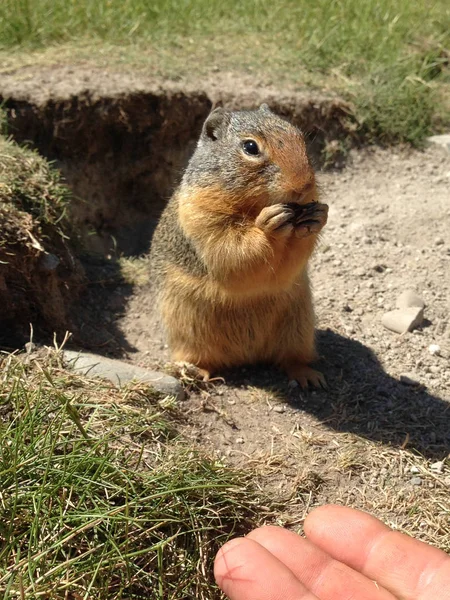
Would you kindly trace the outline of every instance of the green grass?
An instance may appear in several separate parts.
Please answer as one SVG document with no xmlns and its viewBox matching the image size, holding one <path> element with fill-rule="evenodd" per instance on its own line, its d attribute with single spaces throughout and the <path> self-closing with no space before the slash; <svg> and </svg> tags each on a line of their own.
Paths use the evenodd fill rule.
<svg viewBox="0 0 450 600">
<path fill-rule="evenodd" d="M 257 503 L 248 486 L 248 476 L 237 474 L 198 454 L 179 439 L 176 424 L 180 416 L 171 398 L 161 398 L 145 388 L 131 386 L 120 391 L 109 385 L 83 379 L 62 370 L 57 354 L 46 358 L 21 360 L 14 356 L 3 356 L 0 398 L 0 597 L 7 598 L 129 599 L 134 598 L 174 599 L 191 598 L 207 599 L 219 597 L 212 584 L 212 559 L 220 543 L 255 522 Z"/>
<path fill-rule="evenodd" d="M 149 64 L 163 76 L 180 76 L 213 74 L 212 69 L 252 72 L 258 78 L 263 77 L 280 86 L 287 82 L 299 86 L 312 85 L 341 93 L 355 103 L 357 116 L 368 132 L 379 139 L 416 142 L 432 131 L 445 126 L 450 110 L 448 99 L 449 82 L 450 8 L 447 0 L 368 0 L 364 2 L 357 0 L 247 0 L 222 2 L 201 0 L 49 0 L 3 0 L 0 10 L 0 48 L 29 50 L 64 44 L 92 45 L 93 52 L 102 56 L 101 44 L 115 46 L 119 61 Z"/>
<path fill-rule="evenodd" d="M 51 227 L 61 231 L 60 227 L 65 217 L 67 207 L 71 197 L 71 192 L 62 182 L 60 172 L 56 169 L 35 151 L 20 146 L 0 134 L 0 203 L 3 210 L 15 211 L 17 213 L 31 215 L 39 225 Z"/>
</svg>

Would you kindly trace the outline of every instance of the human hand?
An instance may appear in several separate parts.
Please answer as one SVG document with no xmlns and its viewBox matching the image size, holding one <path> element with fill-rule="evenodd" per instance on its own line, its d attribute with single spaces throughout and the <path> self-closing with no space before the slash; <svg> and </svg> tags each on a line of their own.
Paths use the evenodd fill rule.
<svg viewBox="0 0 450 600">
<path fill-rule="evenodd" d="M 220 549 L 215 560 L 214 573 L 218 585 L 231 600 L 450 600 L 450 558 L 446 553 L 391 529 L 372 516 L 350 508 L 328 505 L 314 510 L 305 521 L 304 528 L 307 540 L 281 527 L 266 526 L 256 529 L 244 538 L 233 539 Z"/>
</svg>

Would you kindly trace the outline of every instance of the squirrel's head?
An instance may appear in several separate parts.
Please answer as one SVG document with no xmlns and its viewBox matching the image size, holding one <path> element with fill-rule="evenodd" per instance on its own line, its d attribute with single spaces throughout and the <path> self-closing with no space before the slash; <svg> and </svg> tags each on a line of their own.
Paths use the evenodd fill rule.
<svg viewBox="0 0 450 600">
<path fill-rule="evenodd" d="M 303 136 L 299 129 L 272 112 L 267 105 L 263 103 L 258 110 L 233 112 L 218 108 L 212 111 L 205 121 L 196 150 L 187 168 L 184 179 L 188 186 L 213 187 L 220 188 L 229 193 L 232 203 L 243 202 L 243 206 L 254 206 L 256 210 L 267 205 L 282 202 L 308 203 L 316 199 L 315 176 L 307 155 Z"/>
</svg>

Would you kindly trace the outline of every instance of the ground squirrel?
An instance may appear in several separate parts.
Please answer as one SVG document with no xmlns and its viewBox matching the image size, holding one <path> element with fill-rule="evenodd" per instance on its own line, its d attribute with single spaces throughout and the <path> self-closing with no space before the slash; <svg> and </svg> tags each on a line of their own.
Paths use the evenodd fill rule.
<svg viewBox="0 0 450 600">
<path fill-rule="evenodd" d="M 197 147 L 184 173 L 181 183 L 165 209 L 153 237 L 150 251 L 152 275 L 158 295 L 159 306 L 174 359 L 194 364 L 206 378 L 224 367 L 260 362 L 275 363 L 302 386 L 325 384 L 322 374 L 307 365 L 316 359 L 313 310 L 307 266 L 320 232 L 327 220 L 328 206 L 319 202 L 314 173 L 308 158 L 302 133 L 296 127 L 273 113 L 264 103 L 258 110 L 230 112 L 220 108 L 213 110 L 205 121 Z"/>
</svg>

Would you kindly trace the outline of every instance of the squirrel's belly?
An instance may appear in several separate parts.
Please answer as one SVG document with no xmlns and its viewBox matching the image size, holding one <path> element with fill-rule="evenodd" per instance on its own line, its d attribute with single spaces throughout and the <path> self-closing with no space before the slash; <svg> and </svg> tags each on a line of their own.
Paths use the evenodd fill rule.
<svg viewBox="0 0 450 600">
<path fill-rule="evenodd" d="M 169 338 L 169 344 L 176 355 L 192 363 L 203 365 L 229 366 L 260 361 L 276 361 L 280 354 L 280 349 L 284 347 L 283 341 L 293 327 L 295 304 L 290 296 L 286 294 L 264 297 L 257 300 L 246 300 L 237 304 L 235 299 L 227 301 L 202 297 L 198 290 L 191 290 L 191 294 L 165 294 L 162 309 L 163 318 Z"/>
</svg>

